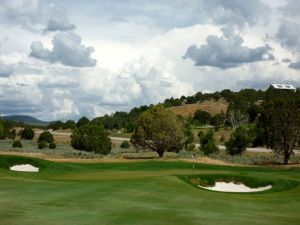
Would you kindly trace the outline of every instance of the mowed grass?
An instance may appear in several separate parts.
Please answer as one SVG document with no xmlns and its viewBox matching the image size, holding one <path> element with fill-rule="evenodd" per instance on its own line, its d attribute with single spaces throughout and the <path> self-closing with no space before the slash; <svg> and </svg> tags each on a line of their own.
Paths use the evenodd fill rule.
<svg viewBox="0 0 300 225">
<path fill-rule="evenodd" d="M 11 156 L 0 156 L 0 224 L 10 225 L 17 224 L 27 225 L 44 224 L 55 224 L 59 225 L 68 224 L 76 225 L 103 224 L 153 224 L 157 225 L 178 224 L 266 224 L 299 224 L 300 220 L 299 208 L 300 204 L 300 188 L 297 184 L 300 180 L 300 169 L 249 167 L 231 167 L 196 164 L 194 173 L 198 175 L 213 174 L 221 174 L 243 176 L 274 181 L 277 185 L 275 190 L 258 193 L 222 193 L 205 190 L 195 187 L 184 179 L 190 175 L 193 175 L 192 164 L 184 162 L 164 161 L 146 161 L 122 163 L 97 163 L 93 164 L 57 163 L 42 160 Z M 19 163 L 31 163 L 41 168 L 41 173 L 26 173 L 9 171 L 9 165 Z M 286 185 L 287 181 L 292 181 L 293 185 Z"/>
</svg>

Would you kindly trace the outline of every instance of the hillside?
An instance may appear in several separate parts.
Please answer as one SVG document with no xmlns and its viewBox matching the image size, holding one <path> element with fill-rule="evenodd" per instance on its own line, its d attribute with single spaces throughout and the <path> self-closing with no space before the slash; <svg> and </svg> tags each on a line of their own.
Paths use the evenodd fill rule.
<svg viewBox="0 0 300 225">
<path fill-rule="evenodd" d="M 194 114 L 197 110 L 201 110 L 205 111 L 209 113 L 213 116 L 217 114 L 224 113 L 226 113 L 229 103 L 225 100 L 213 101 L 215 100 L 207 100 L 200 103 L 191 104 L 187 104 L 180 106 L 176 106 L 168 108 L 173 111 L 176 115 L 181 115 L 186 117 L 189 116 L 193 116 Z"/>
<path fill-rule="evenodd" d="M 4 120 L 8 120 L 12 121 L 19 122 L 30 125 L 45 126 L 46 126 L 50 123 L 48 122 L 39 120 L 33 117 L 24 115 L 11 115 L 9 116 L 3 116 L 2 119 Z"/>
</svg>

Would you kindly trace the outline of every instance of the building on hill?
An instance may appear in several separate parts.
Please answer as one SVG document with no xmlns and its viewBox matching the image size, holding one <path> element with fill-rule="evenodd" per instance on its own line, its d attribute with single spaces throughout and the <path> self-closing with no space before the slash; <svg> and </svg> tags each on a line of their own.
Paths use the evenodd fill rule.
<svg viewBox="0 0 300 225">
<path fill-rule="evenodd" d="M 271 83 L 269 88 L 271 89 L 284 90 L 289 90 L 296 91 L 296 88 L 292 85 L 288 83 L 287 84 L 279 83 Z"/>
</svg>

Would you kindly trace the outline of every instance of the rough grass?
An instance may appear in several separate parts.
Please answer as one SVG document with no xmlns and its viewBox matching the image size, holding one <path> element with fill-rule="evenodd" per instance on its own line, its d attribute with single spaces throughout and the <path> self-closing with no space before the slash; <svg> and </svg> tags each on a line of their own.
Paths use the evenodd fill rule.
<svg viewBox="0 0 300 225">
<path fill-rule="evenodd" d="M 42 224 L 49 225 L 72 224 L 78 225 L 101 224 L 129 224 L 133 225 L 152 224 L 172 225 L 211 224 L 262 224 L 266 225 L 299 224 L 300 218 L 299 210 L 300 198 L 300 188 L 297 184 L 292 187 L 283 182 L 280 190 L 257 193 L 217 193 L 197 188 L 183 180 L 180 176 L 187 177 L 193 175 L 191 163 L 177 162 L 150 161 L 126 163 L 97 163 L 93 164 L 59 163 L 21 157 L 0 156 L 0 217 L 0 224 L 11 225 L 33 225 Z M 296 183 L 300 182 L 300 169 L 288 169 L 253 167 L 231 167 L 196 164 L 194 174 L 199 177 L 208 175 L 237 176 L 244 178 L 249 177 L 264 181 L 291 181 Z M 26 173 L 9 171 L 6 167 L 15 162 L 26 163 L 36 163 L 44 169 L 39 173 Z"/>
</svg>

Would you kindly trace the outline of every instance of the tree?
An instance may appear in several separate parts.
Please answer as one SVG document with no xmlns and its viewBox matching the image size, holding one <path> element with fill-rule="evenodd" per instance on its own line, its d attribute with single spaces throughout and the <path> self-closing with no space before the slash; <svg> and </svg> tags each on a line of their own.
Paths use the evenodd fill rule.
<svg viewBox="0 0 300 225">
<path fill-rule="evenodd" d="M 245 124 L 248 122 L 248 118 L 247 114 L 244 113 L 240 110 L 232 110 L 228 112 L 228 118 L 233 128 L 236 129 Z"/>
<path fill-rule="evenodd" d="M 284 165 L 288 164 L 289 159 L 297 142 L 300 138 L 300 101 L 288 101 L 278 100 L 269 102 L 264 105 L 264 110 L 263 114 L 267 139 L 267 146 L 271 148 L 274 152 L 278 153 L 283 154 L 284 158 Z"/>
<path fill-rule="evenodd" d="M 255 138 L 255 133 L 253 127 L 254 126 L 240 126 L 232 133 L 229 140 L 225 143 L 226 149 L 228 154 L 233 155 L 241 155 L 246 149 L 249 144 L 252 143 Z"/>
<path fill-rule="evenodd" d="M 71 144 L 73 148 L 90 152 L 94 152 L 103 154 L 107 154 L 111 151 L 112 145 L 111 141 L 106 132 L 103 126 L 95 125 L 91 124 L 87 124 L 77 128 L 75 128 L 71 136 Z"/>
<path fill-rule="evenodd" d="M 200 110 L 197 110 L 194 114 L 194 120 L 200 124 L 207 124 L 209 123 L 211 119 L 211 115 L 208 112 Z"/>
<path fill-rule="evenodd" d="M 221 114 L 218 114 L 214 115 L 212 118 L 211 116 L 210 124 L 214 126 L 219 127 L 222 125 L 223 125 L 224 121 L 224 119 L 222 115 Z"/>
<path fill-rule="evenodd" d="M 1 119 L 1 116 L 0 119 L 0 139 L 5 139 L 9 137 L 10 137 L 10 130 L 12 127 L 11 121 L 6 121 Z"/>
<path fill-rule="evenodd" d="M 173 151 L 178 152 L 182 147 L 182 138 L 183 140 L 182 126 L 180 122 L 174 113 L 160 105 L 152 107 L 143 113 L 140 117 L 137 123 L 137 127 L 133 133 L 131 140 L 132 144 L 136 147 L 142 147 L 151 149 L 158 153 L 159 157 L 163 157 L 164 151 Z"/>
<path fill-rule="evenodd" d="M 32 140 L 34 137 L 34 132 L 32 128 L 24 128 L 21 132 L 21 138 L 23 139 Z"/>
<path fill-rule="evenodd" d="M 86 125 L 90 123 L 89 119 L 86 117 L 84 116 L 82 117 L 77 121 L 76 126 L 78 128 L 82 126 Z"/>
<path fill-rule="evenodd" d="M 63 129 L 72 129 L 73 130 L 76 126 L 76 125 L 75 121 L 71 120 L 67 120 L 63 125 Z"/>
<path fill-rule="evenodd" d="M 62 121 L 54 121 L 50 123 L 47 127 L 47 129 L 50 129 L 57 130 L 61 128 L 63 128 L 64 124 Z"/>
<path fill-rule="evenodd" d="M 209 130 L 205 135 L 203 132 L 198 134 L 199 135 L 201 147 L 201 151 L 203 151 L 204 155 L 208 155 L 212 154 L 217 153 L 219 152 L 219 148 L 216 146 L 214 138 L 214 134 L 213 130 Z"/>
<path fill-rule="evenodd" d="M 9 134 L 9 137 L 13 140 L 15 140 L 17 134 L 16 133 L 16 129 L 12 129 Z"/>
<path fill-rule="evenodd" d="M 2 121 L 0 117 L 0 139 L 5 139 L 5 130 L 3 121 Z"/>
<path fill-rule="evenodd" d="M 49 143 L 54 142 L 54 140 L 53 136 L 50 132 L 46 131 L 45 131 L 41 133 L 38 139 L 38 142 L 44 142 Z"/>
<path fill-rule="evenodd" d="M 193 150 L 195 148 L 194 139 L 194 135 L 193 130 L 191 124 L 187 119 L 185 122 L 184 120 L 183 129 L 184 138 L 183 141 L 184 149 L 189 150 Z"/>
</svg>

